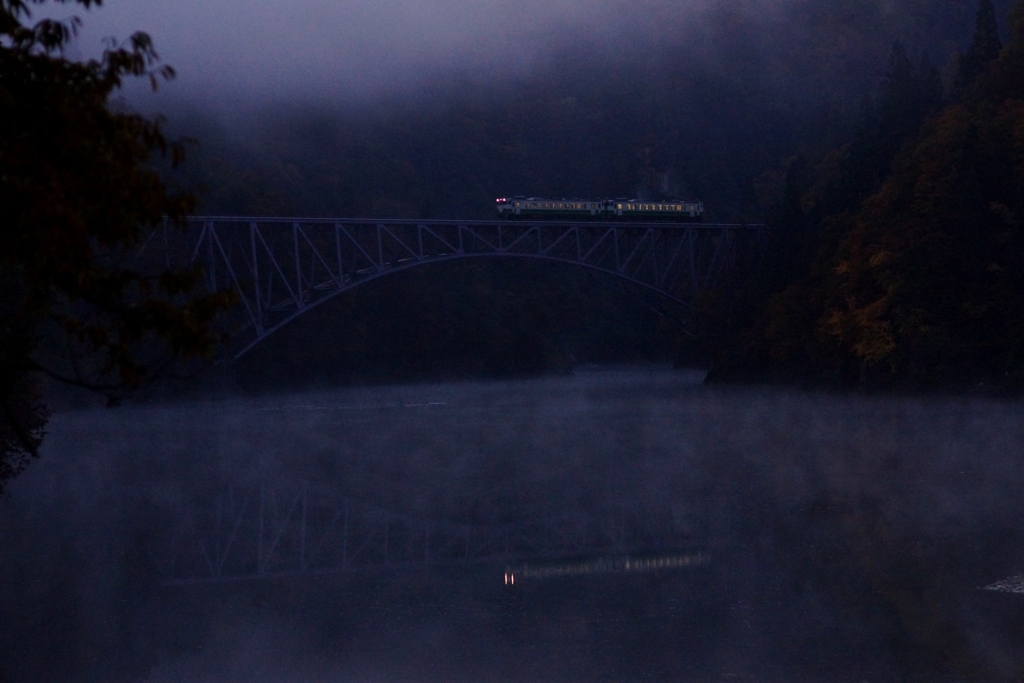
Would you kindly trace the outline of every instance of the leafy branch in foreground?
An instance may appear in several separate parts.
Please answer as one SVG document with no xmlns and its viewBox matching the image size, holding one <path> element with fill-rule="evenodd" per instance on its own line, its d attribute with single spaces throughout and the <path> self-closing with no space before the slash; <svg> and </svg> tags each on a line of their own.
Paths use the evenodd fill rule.
<svg viewBox="0 0 1024 683">
<path fill-rule="evenodd" d="M 180 222 L 193 208 L 193 197 L 166 184 L 155 165 L 160 158 L 175 166 L 183 159 L 182 147 L 165 139 L 161 121 L 111 106 L 111 98 L 128 78 L 147 78 L 153 88 L 174 75 L 172 68 L 161 64 L 148 34 L 136 33 L 122 44 L 109 43 L 100 58 L 80 62 L 66 58 L 65 49 L 76 33 L 81 21 L 31 20 L 31 8 L 46 0 L 0 0 L 0 178 L 0 397 L 0 487 L 38 453 L 48 412 L 39 398 L 38 372 L 115 396 L 154 375 L 154 368 L 174 358 L 193 358 L 211 355 L 218 340 L 213 330 L 214 318 L 227 303 L 225 295 L 199 292 L 200 272 L 144 272 L 134 267 L 132 253 L 153 230 Z M 100 0 L 71 0 L 86 9 L 101 4 Z"/>
</svg>

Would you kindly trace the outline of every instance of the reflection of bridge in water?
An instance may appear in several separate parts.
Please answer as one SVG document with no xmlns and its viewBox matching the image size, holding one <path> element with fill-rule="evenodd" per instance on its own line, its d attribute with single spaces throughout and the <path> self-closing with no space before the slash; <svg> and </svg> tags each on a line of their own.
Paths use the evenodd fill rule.
<svg viewBox="0 0 1024 683">
<path fill-rule="evenodd" d="M 248 488 L 230 488 L 206 508 L 197 508 L 177 517 L 175 532 L 163 558 L 166 584 L 194 584 L 267 578 L 483 565 L 492 565 L 507 577 L 538 578 L 596 573 L 650 571 L 695 566 L 707 562 L 707 510 L 696 500 L 666 505 L 626 504 L 606 507 L 590 513 L 555 512 L 524 523 L 491 525 L 430 521 L 369 506 L 310 487 L 275 488 L 265 484 Z"/>
<path fill-rule="evenodd" d="M 480 221 L 195 217 L 184 231 L 165 229 L 154 234 L 139 255 L 140 266 L 156 268 L 203 265 L 208 289 L 233 291 L 240 301 L 228 326 L 237 342 L 231 352 L 235 358 L 301 314 L 341 293 L 379 277 L 425 264 L 468 258 L 514 257 L 558 262 L 605 273 L 687 308 L 698 294 L 722 282 L 731 270 L 752 262 L 765 235 L 764 225 L 640 223 L 624 222 Z"/>
</svg>

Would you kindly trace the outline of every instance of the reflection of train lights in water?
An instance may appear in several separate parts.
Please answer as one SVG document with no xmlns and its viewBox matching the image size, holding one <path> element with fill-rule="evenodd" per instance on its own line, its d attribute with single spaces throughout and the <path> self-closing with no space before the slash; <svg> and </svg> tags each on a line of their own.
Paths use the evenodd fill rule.
<svg viewBox="0 0 1024 683">
<path fill-rule="evenodd" d="M 981 589 L 992 591 L 1024 594 L 1024 575 L 1017 575 L 984 587 Z"/>
<path fill-rule="evenodd" d="M 710 560 L 710 556 L 701 552 L 693 553 L 635 557 L 631 556 L 603 557 L 556 563 L 526 564 L 506 568 L 504 576 L 504 585 L 515 585 L 516 580 L 537 579 L 607 573 L 649 572 L 653 571 L 691 567 L 707 564 Z"/>
</svg>

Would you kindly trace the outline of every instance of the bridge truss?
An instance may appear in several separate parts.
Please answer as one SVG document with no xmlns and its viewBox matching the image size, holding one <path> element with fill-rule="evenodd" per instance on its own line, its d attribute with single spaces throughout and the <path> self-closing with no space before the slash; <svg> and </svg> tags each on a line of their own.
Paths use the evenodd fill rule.
<svg viewBox="0 0 1024 683">
<path fill-rule="evenodd" d="M 201 263 L 210 291 L 233 290 L 239 301 L 235 318 L 227 323 L 237 342 L 231 353 L 236 358 L 305 311 L 343 292 L 373 279 L 423 264 L 466 258 L 515 257 L 559 262 L 607 273 L 685 306 L 691 304 L 697 294 L 720 282 L 742 256 L 756 251 L 764 237 L 764 225 L 567 222 L 243 218 L 239 217 L 194 217 L 184 231 L 167 228 L 152 236 L 138 257 L 156 267 L 182 267 Z"/>
<path fill-rule="evenodd" d="M 707 509 L 693 499 L 674 506 L 621 505 L 588 513 L 570 512 L 552 513 L 535 520 L 516 524 L 488 525 L 430 521 L 358 503 L 308 485 L 274 487 L 266 485 L 229 488 L 209 504 L 179 515 L 170 525 L 175 531 L 166 548 L 158 549 L 166 586 L 374 571 L 441 568 L 474 564 L 503 565 L 506 569 L 532 566 L 534 575 L 565 573 L 573 564 L 550 564 L 565 559 L 598 567 L 616 567 L 631 560 L 635 566 L 687 566 L 704 563 L 707 540 Z"/>
</svg>

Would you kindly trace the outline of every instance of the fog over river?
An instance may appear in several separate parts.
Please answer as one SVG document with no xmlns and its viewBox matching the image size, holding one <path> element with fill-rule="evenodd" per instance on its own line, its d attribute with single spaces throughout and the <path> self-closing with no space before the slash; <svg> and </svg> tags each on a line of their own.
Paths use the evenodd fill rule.
<svg viewBox="0 0 1024 683">
<path fill-rule="evenodd" d="M 1024 573 L 1024 423 L 1021 403 L 978 398 L 904 398 L 702 386 L 700 373 L 651 367 L 578 371 L 575 375 L 512 381 L 378 386 L 60 412 L 52 420 L 43 458 L 12 484 L 0 512 L 0 681 L 369 681 L 1020 681 L 1024 670 L 1024 594 L 983 588 Z M 547 569 L 509 584 L 508 573 L 529 562 Z M 466 562 L 452 548 L 464 530 Z M 487 546 L 500 529 L 510 546 Z"/>
</svg>

